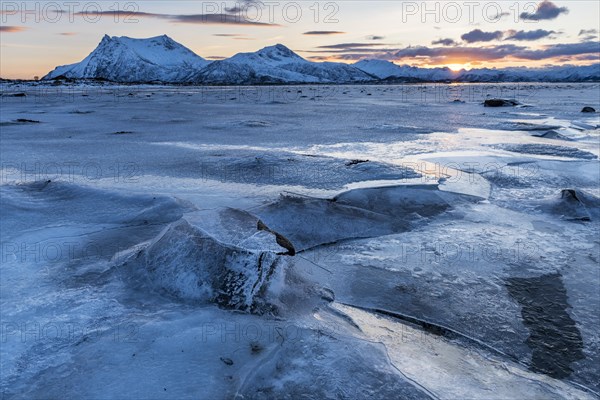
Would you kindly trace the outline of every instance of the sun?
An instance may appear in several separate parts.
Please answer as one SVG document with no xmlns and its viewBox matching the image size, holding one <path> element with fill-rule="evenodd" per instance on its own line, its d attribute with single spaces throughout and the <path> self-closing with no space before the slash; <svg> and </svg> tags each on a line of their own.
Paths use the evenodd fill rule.
<svg viewBox="0 0 600 400">
<path fill-rule="evenodd" d="M 463 64 L 447 64 L 446 66 L 451 70 L 455 72 L 457 72 L 461 70 L 462 69 L 466 69 L 466 66 Z"/>
</svg>

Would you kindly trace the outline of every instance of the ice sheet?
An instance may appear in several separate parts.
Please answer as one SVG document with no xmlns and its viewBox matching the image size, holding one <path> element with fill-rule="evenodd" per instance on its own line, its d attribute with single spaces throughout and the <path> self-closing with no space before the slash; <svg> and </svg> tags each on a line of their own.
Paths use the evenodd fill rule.
<svg viewBox="0 0 600 400">
<path fill-rule="evenodd" d="M 1 391 L 5 398 L 75 397 L 96 398 L 393 398 L 598 398 L 600 376 L 598 266 L 600 258 L 599 116 L 580 114 L 583 105 L 600 109 L 597 84 L 238 87 L 219 88 L 147 86 L 2 84 L 2 92 L 27 92 L 25 97 L 1 97 L 1 251 Z M 484 109 L 482 99 L 508 92 L 530 108 Z M 550 129 L 560 135 L 535 136 Z"/>
</svg>

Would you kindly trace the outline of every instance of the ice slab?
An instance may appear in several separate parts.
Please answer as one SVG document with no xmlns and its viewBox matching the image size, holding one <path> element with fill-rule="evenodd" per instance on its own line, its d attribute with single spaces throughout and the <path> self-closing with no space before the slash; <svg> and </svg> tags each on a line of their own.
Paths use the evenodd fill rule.
<svg viewBox="0 0 600 400">
<path fill-rule="evenodd" d="M 252 211 L 268 226 L 288 239 L 298 252 L 321 245 L 334 243 L 349 239 L 374 237 L 407 231 L 416 226 L 425 223 L 427 218 L 433 217 L 462 203 L 475 202 L 481 198 L 439 190 L 436 185 L 398 185 L 398 186 L 355 189 L 341 194 L 331 199 L 323 199 L 301 196 L 283 195 L 278 201 Z"/>
<path fill-rule="evenodd" d="M 387 317 L 380 316 L 341 304 L 334 304 L 335 308 L 347 314 L 356 323 L 367 339 L 376 340 L 385 345 L 391 361 L 406 377 L 427 390 L 434 398 L 445 399 L 477 399 L 481 398 L 502 400 L 515 398 L 530 399 L 544 398 L 557 399 L 595 399 L 593 394 L 540 374 L 531 373 L 518 364 L 498 358 L 490 354 L 471 348 L 463 348 L 439 336 L 424 332 L 408 324 L 404 324 Z"/>
<path fill-rule="evenodd" d="M 598 159 L 597 155 L 589 152 L 572 147 L 544 144 L 503 144 L 501 145 L 496 145 L 496 147 L 504 150 L 519 153 L 548 156 L 561 157 L 580 159 Z"/>
<path fill-rule="evenodd" d="M 278 253 L 284 254 L 287 250 L 277 245 L 275 235 L 269 232 L 256 230 L 253 235 L 237 241 L 237 245 L 221 242 L 201 229 L 182 219 L 170 225 L 145 248 L 130 255 L 123 263 L 124 270 L 131 275 L 130 280 L 148 282 L 148 286 L 182 301 L 205 303 L 214 302 L 226 308 L 255 311 L 260 308 L 259 295 L 266 290 L 269 280 L 283 262 Z"/>
</svg>

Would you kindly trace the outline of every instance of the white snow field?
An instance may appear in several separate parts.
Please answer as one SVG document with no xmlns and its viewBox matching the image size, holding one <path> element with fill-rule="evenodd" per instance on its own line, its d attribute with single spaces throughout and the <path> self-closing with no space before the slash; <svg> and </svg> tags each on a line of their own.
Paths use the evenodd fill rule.
<svg viewBox="0 0 600 400">
<path fill-rule="evenodd" d="M 2 399 L 359 399 L 595 399 L 600 391 L 600 221 L 600 114 L 580 112 L 585 105 L 600 110 L 600 84 L 504 84 L 212 87 L 55 83 L 2 83 L 0 100 L 1 214 L 1 290 L 0 375 Z M 517 99 L 519 106 L 493 108 L 482 105 L 487 98 Z"/>
</svg>

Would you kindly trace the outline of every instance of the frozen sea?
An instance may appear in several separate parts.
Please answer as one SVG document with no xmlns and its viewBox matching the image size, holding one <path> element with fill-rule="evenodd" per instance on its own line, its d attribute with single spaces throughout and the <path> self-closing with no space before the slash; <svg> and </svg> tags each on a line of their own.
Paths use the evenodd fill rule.
<svg viewBox="0 0 600 400">
<path fill-rule="evenodd" d="M 584 105 L 600 110 L 600 84 L 485 84 L 366 86 L 180 87 L 83 84 L 3 83 L 0 88 L 1 234 L 0 297 L 1 301 L 0 376 L 3 399 L 280 399 L 595 399 L 600 393 L 600 113 L 581 113 Z M 485 98 L 517 99 L 519 107 L 484 108 Z"/>
</svg>

